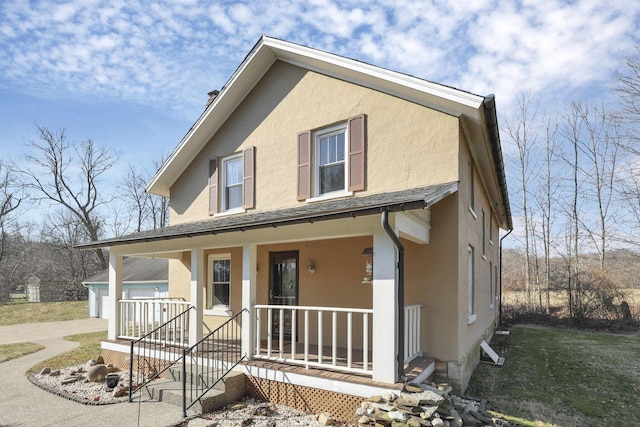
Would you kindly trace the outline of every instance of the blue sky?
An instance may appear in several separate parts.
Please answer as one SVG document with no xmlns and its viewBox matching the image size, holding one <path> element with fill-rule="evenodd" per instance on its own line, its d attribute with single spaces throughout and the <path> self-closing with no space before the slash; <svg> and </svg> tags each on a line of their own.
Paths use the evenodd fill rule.
<svg viewBox="0 0 640 427">
<path fill-rule="evenodd" d="M 525 1 L 479 1 L 467 2 L 392 0 L 374 1 L 361 0 L 255 1 L 141 0 L 15 1 L 0 0 L 0 158 L 20 162 L 25 152 L 24 144 L 38 137 L 35 123 L 52 129 L 65 128 L 71 141 L 92 138 L 95 142 L 113 147 L 121 156 L 121 168 L 114 170 L 114 177 L 132 163 L 151 169 L 154 161 L 171 152 L 203 110 L 208 91 L 221 88 L 262 34 L 346 56 L 482 95 L 495 92 L 500 119 L 512 111 L 517 96 L 524 91 L 536 93 L 541 104 L 564 106 L 575 100 L 609 98 L 612 72 L 640 41 L 640 2 L 627 0 Z"/>
</svg>

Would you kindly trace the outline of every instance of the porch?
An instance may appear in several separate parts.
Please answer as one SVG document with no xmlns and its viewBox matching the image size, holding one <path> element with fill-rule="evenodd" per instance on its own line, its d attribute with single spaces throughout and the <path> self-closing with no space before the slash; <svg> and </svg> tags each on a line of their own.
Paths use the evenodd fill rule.
<svg viewBox="0 0 640 427">
<path fill-rule="evenodd" d="M 199 349 L 203 356 L 210 352 L 212 345 L 228 353 L 237 353 L 252 366 L 263 367 L 281 365 L 278 369 L 295 368 L 296 372 L 306 371 L 312 374 L 322 372 L 349 374 L 373 380 L 376 360 L 374 356 L 374 309 L 365 309 L 338 307 L 291 306 L 275 305 L 254 305 L 247 316 L 237 316 L 237 328 L 244 332 L 231 336 L 219 335 L 214 342 L 210 341 Z M 183 349 L 194 345 L 190 340 L 189 326 L 196 317 L 190 302 L 173 299 L 135 299 L 119 301 L 118 342 L 137 340 L 143 337 L 146 342 L 162 349 L 162 355 L 179 355 Z M 410 367 L 413 360 L 422 356 L 420 336 L 422 304 L 405 306 L 404 361 L 405 368 Z M 244 328 L 242 324 L 245 318 L 254 319 L 248 328 Z M 248 336 L 253 336 L 255 341 L 251 343 L 242 342 Z M 250 353 L 244 352 L 248 348 L 252 348 Z"/>
</svg>

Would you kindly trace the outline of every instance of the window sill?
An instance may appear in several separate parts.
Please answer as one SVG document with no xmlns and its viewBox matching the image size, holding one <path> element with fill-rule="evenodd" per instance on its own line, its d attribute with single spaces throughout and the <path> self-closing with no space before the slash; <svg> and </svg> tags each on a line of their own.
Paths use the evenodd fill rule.
<svg viewBox="0 0 640 427">
<path fill-rule="evenodd" d="M 241 213 L 245 213 L 247 211 L 243 208 L 235 208 L 226 211 L 214 214 L 214 218 L 237 214 Z"/>
<path fill-rule="evenodd" d="M 342 191 L 337 191 L 310 198 L 309 198 L 304 201 L 311 203 L 323 201 L 333 199 L 339 198 L 348 197 L 353 195 L 353 192 L 344 190 L 340 190 Z"/>
<path fill-rule="evenodd" d="M 470 325 L 474 323 L 475 323 L 476 319 L 477 319 L 477 315 L 475 314 L 469 314 L 467 320 L 467 324 Z"/>
<path fill-rule="evenodd" d="M 489 242 L 491 245 L 495 245 L 494 244 L 493 240 L 489 240 Z"/>
<path fill-rule="evenodd" d="M 206 309 L 203 311 L 203 315 L 214 316 L 227 317 L 231 317 L 233 313 L 232 312 L 232 311 L 227 309 L 221 308 L 216 308 L 212 309 Z"/>
<path fill-rule="evenodd" d="M 486 255 L 484 253 L 482 256 L 482 259 L 486 261 L 487 259 Z"/>
<path fill-rule="evenodd" d="M 468 208 L 470 213 L 471 213 L 475 220 L 476 219 L 477 221 L 477 214 L 474 212 L 473 208 L 470 207 Z"/>
<path fill-rule="evenodd" d="M 493 310 L 494 306 L 494 304 L 490 304 L 489 307 L 490 310 Z"/>
</svg>

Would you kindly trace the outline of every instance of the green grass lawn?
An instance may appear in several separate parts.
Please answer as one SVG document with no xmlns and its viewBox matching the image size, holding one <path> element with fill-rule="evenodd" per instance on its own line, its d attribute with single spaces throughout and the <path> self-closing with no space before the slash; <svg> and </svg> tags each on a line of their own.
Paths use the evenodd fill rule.
<svg viewBox="0 0 640 427">
<path fill-rule="evenodd" d="M 14 301 L 0 306 L 0 326 L 8 326 L 16 324 L 71 320 L 88 318 L 88 301 L 37 303 L 31 303 L 23 301 Z M 97 357 L 100 353 L 100 341 L 107 338 L 107 332 L 102 332 L 76 335 L 66 338 L 80 343 L 80 347 L 72 351 L 41 363 L 32 368 L 29 372 L 38 372 L 40 367 L 48 366 L 58 368 L 84 363 L 88 360 Z M 0 363 L 38 351 L 45 347 L 34 343 L 16 343 L 14 344 L 0 345 Z"/>
<path fill-rule="evenodd" d="M 13 301 L 0 306 L 0 326 L 17 324 L 46 322 L 83 319 L 88 318 L 88 301 L 55 302 L 45 303 L 33 303 L 22 301 Z"/>
<path fill-rule="evenodd" d="M 506 359 L 505 366 L 501 368 L 485 363 L 480 364 L 472 377 L 467 394 L 489 400 L 489 408 L 494 407 L 496 412 L 518 417 L 523 424 L 534 426 L 558 425 L 563 427 L 582 426 L 627 426 L 636 425 L 640 419 L 640 408 L 637 398 L 640 388 L 640 337 L 578 331 L 574 330 L 525 326 L 516 326 L 511 329 L 511 336 L 507 338 L 495 336 L 493 344 Z"/>
<path fill-rule="evenodd" d="M 36 373 L 45 367 L 49 367 L 55 369 L 84 364 L 89 360 L 97 358 L 101 352 L 101 341 L 107 339 L 107 331 L 96 332 L 80 334 L 65 337 L 66 340 L 79 342 L 80 346 L 72 351 L 59 355 L 39 363 L 31 368 L 28 373 Z"/>
<path fill-rule="evenodd" d="M 27 343 L 16 343 L 0 345 L 0 363 L 30 354 L 41 350 L 45 348 L 45 347 L 39 344 L 26 342 Z"/>
</svg>

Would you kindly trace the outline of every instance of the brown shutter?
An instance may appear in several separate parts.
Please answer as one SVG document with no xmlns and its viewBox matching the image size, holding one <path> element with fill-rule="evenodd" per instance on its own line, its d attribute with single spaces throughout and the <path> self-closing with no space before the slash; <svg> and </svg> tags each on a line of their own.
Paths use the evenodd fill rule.
<svg viewBox="0 0 640 427">
<path fill-rule="evenodd" d="M 254 178 L 255 172 L 255 147 L 251 147 L 243 151 L 243 196 L 242 207 L 246 209 L 250 209 L 255 207 L 255 182 Z"/>
<path fill-rule="evenodd" d="M 297 177 L 298 175 L 297 184 L 297 200 L 304 200 L 311 197 L 311 132 L 309 131 L 298 134 L 298 156 Z"/>
<path fill-rule="evenodd" d="M 218 193 L 217 189 L 218 185 L 218 173 L 217 169 L 218 159 L 214 158 L 209 160 L 209 182 L 208 180 L 209 188 L 209 215 L 213 215 L 218 212 Z"/>
<path fill-rule="evenodd" d="M 348 191 L 360 191 L 365 189 L 366 155 L 366 140 L 365 115 L 363 114 L 348 119 L 349 145 L 348 155 L 349 167 L 349 174 Z"/>
</svg>

